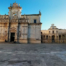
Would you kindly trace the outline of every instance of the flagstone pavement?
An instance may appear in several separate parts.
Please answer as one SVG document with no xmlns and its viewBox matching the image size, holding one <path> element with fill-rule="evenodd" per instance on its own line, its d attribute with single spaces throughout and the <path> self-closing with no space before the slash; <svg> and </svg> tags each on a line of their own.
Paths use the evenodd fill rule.
<svg viewBox="0 0 66 66">
<path fill-rule="evenodd" d="M 9 43 L 11 44 L 5 43 L 0 43 L 0 66 L 66 66 L 66 44 L 17 44 Z"/>
</svg>

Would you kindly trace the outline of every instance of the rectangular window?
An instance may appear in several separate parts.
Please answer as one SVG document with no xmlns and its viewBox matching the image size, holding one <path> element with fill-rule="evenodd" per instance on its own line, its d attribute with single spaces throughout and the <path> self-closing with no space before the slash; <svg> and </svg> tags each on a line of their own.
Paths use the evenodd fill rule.
<svg viewBox="0 0 66 66">
<path fill-rule="evenodd" d="M 36 19 L 34 19 L 34 23 L 36 23 Z"/>
</svg>

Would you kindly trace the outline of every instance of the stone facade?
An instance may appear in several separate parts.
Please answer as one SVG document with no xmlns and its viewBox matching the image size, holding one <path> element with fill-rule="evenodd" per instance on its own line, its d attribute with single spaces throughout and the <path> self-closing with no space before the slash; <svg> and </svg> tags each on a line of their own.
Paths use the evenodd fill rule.
<svg viewBox="0 0 66 66">
<path fill-rule="evenodd" d="M 41 16 L 41 12 L 38 13 L 40 14 L 31 14 L 25 15 L 27 14 L 21 15 L 21 12 L 22 8 L 20 7 L 21 6 L 16 3 L 12 3 L 14 4 L 9 6 L 11 7 L 8 7 L 9 11 L 9 15 L 4 14 L 6 15 L 0 15 L 0 42 L 4 42 L 7 41 L 12 42 L 27 43 L 41 43 L 41 25 L 42 23 L 40 21 Z"/>
<path fill-rule="evenodd" d="M 41 42 L 44 43 L 66 43 L 66 29 L 59 29 L 55 26 L 54 25 L 53 23 L 50 28 L 47 30 L 41 30 Z"/>
</svg>

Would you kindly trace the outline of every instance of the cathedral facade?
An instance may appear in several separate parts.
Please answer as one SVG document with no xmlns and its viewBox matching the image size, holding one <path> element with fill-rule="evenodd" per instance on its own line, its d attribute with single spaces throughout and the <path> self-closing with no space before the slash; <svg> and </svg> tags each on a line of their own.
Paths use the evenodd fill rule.
<svg viewBox="0 0 66 66">
<path fill-rule="evenodd" d="M 38 13 L 40 14 L 29 14 L 25 15 L 27 14 L 21 15 L 21 13 L 22 7 L 19 7 L 21 6 L 16 3 L 12 3 L 14 4 L 9 6 L 11 7 L 8 7 L 9 10 L 9 14 L 8 15 L 4 14 L 6 15 L 0 15 L 0 42 L 7 42 L 5 41 L 12 42 L 27 43 L 41 43 L 41 25 L 42 23 L 40 21 L 41 16 L 41 12 Z"/>
<path fill-rule="evenodd" d="M 53 23 L 50 28 L 47 30 L 41 30 L 41 42 L 44 43 L 66 43 L 66 29 L 59 29 L 55 26 L 54 25 Z"/>
</svg>

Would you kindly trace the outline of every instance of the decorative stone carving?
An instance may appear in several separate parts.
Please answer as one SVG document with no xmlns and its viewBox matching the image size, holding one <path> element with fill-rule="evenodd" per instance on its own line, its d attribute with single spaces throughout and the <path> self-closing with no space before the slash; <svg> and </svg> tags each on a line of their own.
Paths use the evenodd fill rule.
<svg viewBox="0 0 66 66">
<path fill-rule="evenodd" d="M 11 27 L 13 28 L 10 28 L 10 32 L 16 32 L 16 28 L 15 27 Z"/>
</svg>

